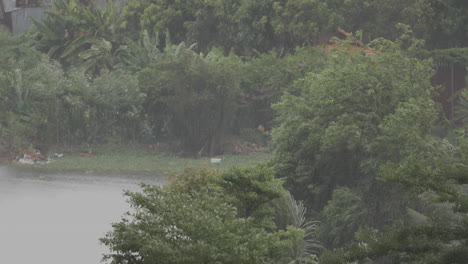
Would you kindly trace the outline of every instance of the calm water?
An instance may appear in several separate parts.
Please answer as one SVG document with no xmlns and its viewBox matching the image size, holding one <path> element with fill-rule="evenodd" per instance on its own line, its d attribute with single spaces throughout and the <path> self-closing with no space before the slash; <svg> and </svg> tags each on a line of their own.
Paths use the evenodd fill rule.
<svg viewBox="0 0 468 264">
<path fill-rule="evenodd" d="M 100 263 L 103 254 L 108 250 L 98 243 L 98 239 L 111 229 L 111 223 L 119 221 L 124 212 L 130 208 L 122 195 L 123 190 L 140 190 L 138 183 L 164 184 L 165 180 L 161 177 L 104 176 L 71 174 L 63 175 L 47 175 L 39 173 L 19 171 L 5 167 L 0 167 L 0 263 L 11 264 L 87 264 Z"/>
</svg>

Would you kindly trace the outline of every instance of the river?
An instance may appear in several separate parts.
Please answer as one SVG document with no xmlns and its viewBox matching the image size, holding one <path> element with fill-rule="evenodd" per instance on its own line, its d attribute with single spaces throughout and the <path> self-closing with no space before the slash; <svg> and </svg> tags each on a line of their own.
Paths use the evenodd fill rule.
<svg viewBox="0 0 468 264">
<path fill-rule="evenodd" d="M 111 229 L 111 223 L 120 221 L 121 216 L 130 209 L 123 195 L 123 190 L 138 191 L 140 182 L 161 185 L 167 183 L 163 177 L 123 176 L 109 176 L 82 174 L 47 174 L 29 171 L 20 171 L 7 167 L 0 167 L 0 263 L 11 264 L 99 264 L 103 254 L 108 252 L 107 248 L 99 244 L 98 239 Z"/>
</svg>

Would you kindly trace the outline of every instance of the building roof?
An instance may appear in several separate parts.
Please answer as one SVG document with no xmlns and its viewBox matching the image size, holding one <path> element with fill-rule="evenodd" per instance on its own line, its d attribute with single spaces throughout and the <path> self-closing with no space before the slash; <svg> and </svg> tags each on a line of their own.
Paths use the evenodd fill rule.
<svg viewBox="0 0 468 264">
<path fill-rule="evenodd" d="M 35 1 L 29 0 L 0 0 L 1 1 L 3 2 L 4 12 L 7 13 L 15 11 L 23 8 L 24 7 L 36 7 L 40 6 L 49 5 L 51 4 L 51 0 L 33 0 Z M 16 6 L 20 5 L 19 6 L 19 7 Z"/>
<path fill-rule="evenodd" d="M 342 36 L 347 38 L 350 37 L 353 42 L 351 45 L 347 46 L 343 46 L 332 43 L 329 41 L 324 47 L 324 48 L 327 53 L 331 50 L 335 49 L 340 50 L 345 50 L 349 52 L 350 53 L 362 52 L 367 55 L 376 55 L 379 53 L 378 52 L 372 49 L 365 46 L 361 41 L 357 39 L 351 34 L 350 34 L 341 28 L 338 28 L 338 32 L 342 34 Z"/>
<path fill-rule="evenodd" d="M 16 0 L 1 0 L 3 3 L 3 5 L 5 13 L 11 12 L 18 9 L 20 8 L 16 8 Z"/>
</svg>

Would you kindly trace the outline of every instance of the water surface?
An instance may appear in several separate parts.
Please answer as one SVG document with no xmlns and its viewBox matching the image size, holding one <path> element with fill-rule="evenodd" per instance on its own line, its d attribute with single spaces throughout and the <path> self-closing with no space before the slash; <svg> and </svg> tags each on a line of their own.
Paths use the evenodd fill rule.
<svg viewBox="0 0 468 264">
<path fill-rule="evenodd" d="M 123 197 L 123 190 L 137 191 L 141 182 L 152 184 L 163 184 L 167 182 L 163 177 L 123 176 L 79 174 L 47 174 L 36 172 L 19 171 L 8 167 L 0 167 L 0 262 L 11 264 L 87 264 L 100 263 L 103 253 L 107 253 L 107 249 L 98 243 L 98 239 L 111 229 L 111 223 L 119 221 L 124 212 L 130 208 Z"/>
</svg>

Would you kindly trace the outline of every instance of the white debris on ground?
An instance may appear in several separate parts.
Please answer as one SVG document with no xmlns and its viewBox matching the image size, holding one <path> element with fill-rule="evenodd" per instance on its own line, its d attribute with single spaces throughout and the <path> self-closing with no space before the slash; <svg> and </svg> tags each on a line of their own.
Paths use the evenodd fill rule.
<svg viewBox="0 0 468 264">
<path fill-rule="evenodd" d="M 34 161 L 30 158 L 30 157 L 25 154 L 22 158 L 19 158 L 17 162 L 20 164 L 33 164 L 36 162 Z"/>
<path fill-rule="evenodd" d="M 211 163 L 219 163 L 223 160 L 221 158 L 211 158 Z"/>
<path fill-rule="evenodd" d="M 40 165 L 47 164 L 48 164 L 55 161 L 55 160 L 50 158 L 49 156 L 47 159 L 48 160 L 37 161 L 36 164 L 42 164 Z"/>
<path fill-rule="evenodd" d="M 30 165 L 35 164 L 48 164 L 54 161 L 52 158 L 42 154 L 39 150 L 35 150 L 34 149 L 30 150 L 27 150 L 19 151 L 14 161 L 19 164 L 26 164 Z M 63 154 L 59 153 L 55 153 L 54 156 L 58 158 L 64 157 L 63 156 Z"/>
</svg>

